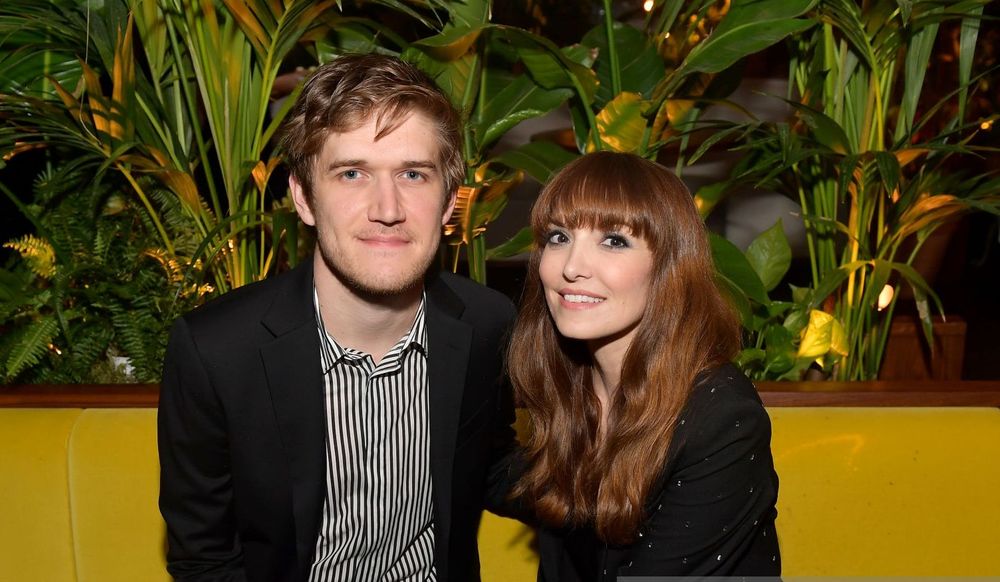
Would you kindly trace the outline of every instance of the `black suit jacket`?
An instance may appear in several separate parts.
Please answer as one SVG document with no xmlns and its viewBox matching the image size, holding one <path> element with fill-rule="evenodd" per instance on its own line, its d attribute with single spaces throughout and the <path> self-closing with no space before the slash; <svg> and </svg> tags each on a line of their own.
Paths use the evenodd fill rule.
<svg viewBox="0 0 1000 582">
<path fill-rule="evenodd" d="M 158 420 L 161 473 L 160 508 L 168 527 L 168 571 L 179 580 L 299 581 L 307 579 L 319 530 L 325 489 L 325 428 L 319 335 L 314 314 L 312 259 L 290 272 L 234 291 L 177 320 L 172 331 L 165 361 Z M 430 274 L 426 283 L 431 470 L 435 527 L 435 565 L 440 580 L 479 580 L 477 533 L 482 507 L 500 503 L 510 482 L 505 457 L 514 447 L 513 412 L 501 361 L 514 310 L 509 300 L 495 292 L 451 274 Z"/>
</svg>

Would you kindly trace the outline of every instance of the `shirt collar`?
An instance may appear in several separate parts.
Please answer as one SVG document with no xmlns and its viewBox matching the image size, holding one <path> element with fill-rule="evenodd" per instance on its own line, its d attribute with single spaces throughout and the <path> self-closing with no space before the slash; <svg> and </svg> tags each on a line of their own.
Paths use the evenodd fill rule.
<svg viewBox="0 0 1000 582">
<path fill-rule="evenodd" d="M 314 286 L 313 294 L 315 317 L 321 340 L 321 363 L 324 374 L 330 371 L 332 367 L 343 359 L 357 359 L 365 357 L 369 354 L 340 346 L 336 341 L 326 330 L 323 321 L 317 291 Z M 426 357 L 427 351 L 427 334 L 425 320 L 426 290 L 422 295 L 414 320 L 410 328 L 387 353 L 384 362 L 398 359 L 409 350 L 416 349 Z"/>
</svg>

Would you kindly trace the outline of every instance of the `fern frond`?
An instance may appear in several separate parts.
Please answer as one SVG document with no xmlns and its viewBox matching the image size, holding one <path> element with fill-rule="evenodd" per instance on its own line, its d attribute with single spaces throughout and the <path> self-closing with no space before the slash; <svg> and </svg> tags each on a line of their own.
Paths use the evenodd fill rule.
<svg viewBox="0 0 1000 582">
<path fill-rule="evenodd" d="M 16 336 L 11 338 L 12 342 L 6 348 L 10 351 L 6 355 L 2 370 L 5 381 L 11 381 L 24 370 L 39 363 L 49 350 L 50 346 L 58 331 L 58 322 L 55 316 L 50 315 L 42 318 L 15 332 Z"/>
<path fill-rule="evenodd" d="M 42 278 L 49 279 L 55 275 L 56 271 L 54 248 L 49 242 L 33 235 L 28 234 L 18 239 L 5 243 L 3 247 L 12 249 L 18 252 L 33 272 Z"/>
</svg>

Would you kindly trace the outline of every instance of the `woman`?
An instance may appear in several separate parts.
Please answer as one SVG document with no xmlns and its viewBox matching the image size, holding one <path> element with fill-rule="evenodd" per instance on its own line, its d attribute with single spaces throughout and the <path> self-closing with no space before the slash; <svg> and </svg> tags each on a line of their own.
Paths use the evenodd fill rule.
<svg viewBox="0 0 1000 582">
<path fill-rule="evenodd" d="M 769 447 L 771 425 L 754 387 L 730 361 L 738 349 L 740 330 L 737 319 L 716 286 L 707 236 L 690 195 L 678 178 L 660 166 L 630 154 L 603 152 L 584 156 L 562 169 L 543 190 L 533 209 L 531 222 L 535 240 L 520 316 L 512 338 L 508 364 L 517 395 L 528 411 L 532 430 L 525 450 L 526 467 L 513 496 L 530 500 L 543 527 L 539 534 L 541 580 L 552 582 L 614 580 L 619 576 L 780 575 L 780 560 L 774 525 L 777 482 Z"/>
</svg>

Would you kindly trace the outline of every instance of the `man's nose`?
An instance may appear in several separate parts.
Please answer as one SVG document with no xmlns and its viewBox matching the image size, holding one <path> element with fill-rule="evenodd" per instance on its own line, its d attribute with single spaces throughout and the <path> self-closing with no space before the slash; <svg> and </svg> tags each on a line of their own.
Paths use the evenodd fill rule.
<svg viewBox="0 0 1000 582">
<path fill-rule="evenodd" d="M 375 180 L 373 197 L 369 206 L 368 219 L 372 222 L 387 224 L 395 224 L 401 222 L 406 218 L 398 186 L 389 178 Z"/>
</svg>

